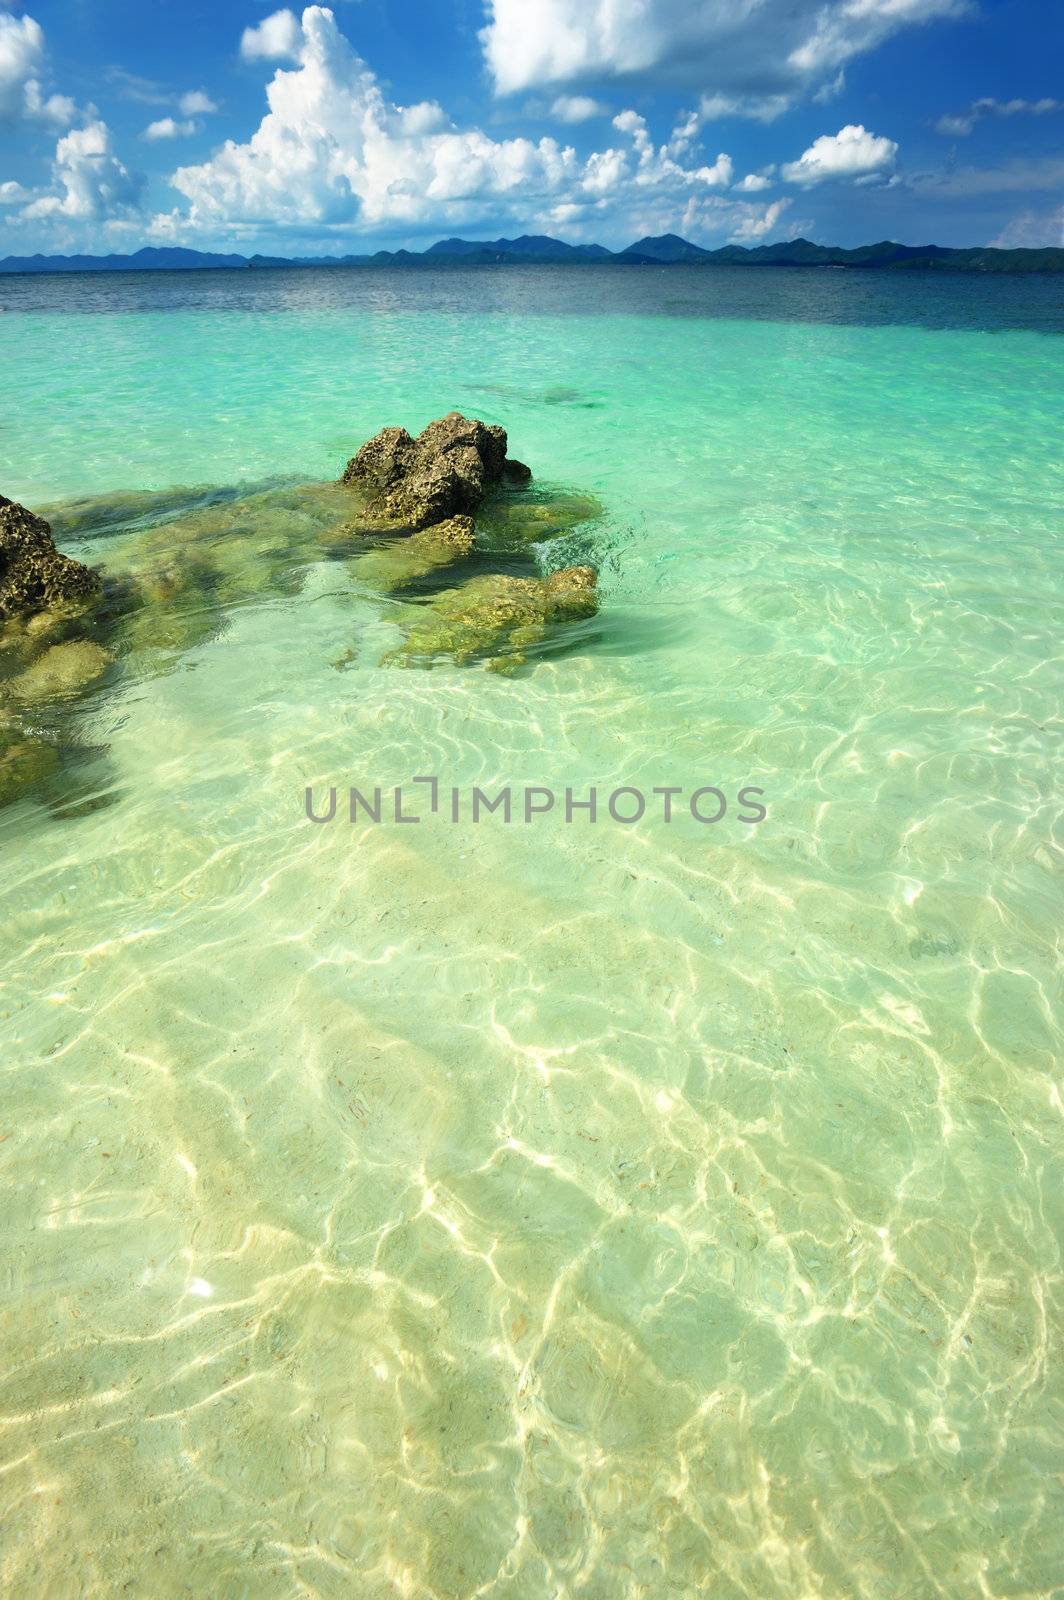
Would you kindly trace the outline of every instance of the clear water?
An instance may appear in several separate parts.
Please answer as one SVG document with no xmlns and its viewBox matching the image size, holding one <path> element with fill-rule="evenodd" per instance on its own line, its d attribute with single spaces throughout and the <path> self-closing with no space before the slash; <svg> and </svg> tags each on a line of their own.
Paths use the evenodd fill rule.
<svg viewBox="0 0 1064 1600">
<path fill-rule="evenodd" d="M 332 477 L 356 443 L 389 421 L 415 428 L 454 406 L 508 426 L 513 454 L 606 508 L 561 554 L 601 564 L 597 624 L 512 679 L 447 663 L 409 673 L 376 664 L 400 633 L 395 611 L 336 561 L 311 563 L 299 593 L 260 595 L 157 673 L 115 672 L 74 712 L 98 802 L 63 815 L 33 800 L 0 812 L 0 1313 L 0 1579 L 11 1596 L 357 1597 L 361 1600 L 608 1600 L 1054 1596 L 1064 1594 L 1060 800 L 1064 369 L 1060 289 L 1050 281 L 527 269 L 395 276 L 330 272 L 3 281 L 0 491 L 35 506 L 104 492 Z M 454 786 L 760 785 L 769 800 L 764 824 L 535 820 L 313 827 L 302 814 L 305 785 L 393 785 L 430 771 Z M 140 539 L 104 516 L 67 549 L 119 571 Z"/>
</svg>

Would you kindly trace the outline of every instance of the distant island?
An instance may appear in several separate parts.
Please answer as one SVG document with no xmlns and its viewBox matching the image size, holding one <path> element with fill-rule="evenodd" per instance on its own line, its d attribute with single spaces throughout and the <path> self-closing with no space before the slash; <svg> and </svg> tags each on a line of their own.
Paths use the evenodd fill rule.
<svg viewBox="0 0 1064 1600">
<path fill-rule="evenodd" d="M 572 245 L 548 236 L 528 236 L 490 241 L 443 239 L 422 252 L 382 250 L 370 255 L 291 257 L 210 253 L 176 247 L 146 247 L 130 255 L 9 256 L 0 261 L 0 273 L 24 273 L 190 270 L 251 270 L 310 267 L 350 268 L 383 267 L 410 268 L 523 264 L 649 266 L 698 265 L 850 268 L 1019 274 L 1064 272 L 1064 248 L 1023 248 L 912 246 L 886 241 L 851 249 L 816 244 L 804 239 L 748 248 L 734 244 L 708 251 L 673 234 L 643 238 L 615 253 L 598 244 Z"/>
</svg>

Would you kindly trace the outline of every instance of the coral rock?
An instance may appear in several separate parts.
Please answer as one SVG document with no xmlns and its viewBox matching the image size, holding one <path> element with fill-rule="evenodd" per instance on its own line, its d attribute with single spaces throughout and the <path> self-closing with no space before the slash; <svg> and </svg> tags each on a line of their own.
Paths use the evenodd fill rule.
<svg viewBox="0 0 1064 1600">
<path fill-rule="evenodd" d="M 341 481 L 371 490 L 385 515 L 399 526 L 420 530 L 458 514 L 475 514 L 487 489 L 499 483 L 503 477 L 507 443 L 505 429 L 453 412 L 429 424 L 415 441 L 401 428 L 387 428 L 365 444 L 349 462 Z"/>
<path fill-rule="evenodd" d="M 0 496 L 0 621 L 6 621 L 65 606 L 84 609 L 100 594 L 101 585 L 98 576 L 87 568 L 56 550 L 48 523 L 21 506 Z"/>
</svg>

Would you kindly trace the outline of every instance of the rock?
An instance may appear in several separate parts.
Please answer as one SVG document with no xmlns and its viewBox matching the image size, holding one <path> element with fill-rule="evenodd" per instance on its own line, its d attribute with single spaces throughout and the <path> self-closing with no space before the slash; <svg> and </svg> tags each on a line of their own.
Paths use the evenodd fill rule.
<svg viewBox="0 0 1064 1600">
<path fill-rule="evenodd" d="M 391 541 L 381 548 L 370 551 L 352 562 L 350 570 L 359 580 L 385 590 L 395 589 L 469 556 L 474 548 L 475 526 L 472 517 L 459 515 L 428 527 L 405 539 Z"/>
<path fill-rule="evenodd" d="M 579 566 L 560 570 L 552 574 L 543 583 L 543 594 L 545 614 L 548 621 L 577 620 L 595 615 L 598 609 L 596 573 L 590 567 Z"/>
<path fill-rule="evenodd" d="M 576 528 L 600 519 L 603 514 L 603 507 L 594 497 L 573 492 L 533 490 L 522 493 L 496 497 L 486 504 L 478 521 L 478 535 L 481 546 L 489 551 L 525 552 L 530 544 L 541 543 L 571 532 Z"/>
<path fill-rule="evenodd" d="M 415 441 L 405 429 L 398 427 L 387 427 L 365 443 L 350 461 L 343 475 L 343 482 L 358 482 L 379 493 L 387 490 L 407 473 L 417 451 Z"/>
<path fill-rule="evenodd" d="M 402 429 L 389 427 L 367 442 L 349 462 L 341 481 L 359 485 L 375 494 L 381 511 L 398 526 L 419 530 L 456 515 L 475 514 L 487 489 L 502 481 L 508 440 L 504 429 L 454 412 L 429 424 L 415 441 Z"/>
<path fill-rule="evenodd" d="M 460 666 L 482 658 L 493 671 L 510 674 L 526 662 L 528 649 L 543 641 L 551 623 L 570 622 L 594 615 L 597 609 L 596 576 L 590 567 L 573 567 L 555 573 L 545 580 L 497 575 L 479 576 L 458 588 L 441 592 L 420 614 L 403 645 L 384 656 L 382 664 L 428 667 L 436 656 L 449 656 Z"/>
<path fill-rule="evenodd" d="M 5 746 L 0 738 L 0 807 L 13 803 L 37 785 L 54 775 L 59 767 L 59 756 L 55 748 L 42 740 L 27 738 Z"/>
<path fill-rule="evenodd" d="M 101 588 L 100 578 L 88 568 L 58 552 L 52 539 L 49 524 L 22 506 L 0 496 L 0 622 L 62 607 L 84 610 L 99 596 Z"/>
<path fill-rule="evenodd" d="M 532 480 L 532 470 L 524 463 L 514 458 L 507 458 L 503 464 L 503 480 L 509 484 L 520 486 L 526 484 Z"/>
<path fill-rule="evenodd" d="M 73 697 L 83 692 L 97 682 L 113 658 L 99 645 L 87 639 L 51 645 L 25 671 L 6 686 L 12 695 L 23 702 L 39 702 Z"/>
</svg>

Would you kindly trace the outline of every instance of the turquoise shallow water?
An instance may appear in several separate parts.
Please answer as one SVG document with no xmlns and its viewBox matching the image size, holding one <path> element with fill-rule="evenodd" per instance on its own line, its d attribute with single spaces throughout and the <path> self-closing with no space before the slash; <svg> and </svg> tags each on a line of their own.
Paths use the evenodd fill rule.
<svg viewBox="0 0 1064 1600">
<path fill-rule="evenodd" d="M 0 1571 L 12 1596 L 344 1596 L 365 1600 L 1008 1597 L 1064 1595 L 1060 803 L 1064 358 L 1051 284 L 692 274 L 282 274 L 4 283 L 0 346 L 11 405 L 0 420 L 0 491 L 33 507 L 116 491 L 332 478 L 357 443 L 389 421 L 414 429 L 452 407 L 501 423 L 540 479 L 598 497 L 605 514 L 541 552 L 545 566 L 592 559 L 600 567 L 600 617 L 511 679 L 442 661 L 425 673 L 378 666 L 403 617 L 338 560 L 307 563 L 295 583 L 234 605 L 200 641 L 140 672 L 120 664 L 68 717 L 95 803 L 61 813 L 33 799 L 0 812 L 0 1225 L 4 1246 L 0 1417 Z M 447 786 L 761 786 L 770 812 L 762 825 L 539 820 L 312 827 L 302 814 L 305 785 L 390 786 L 431 771 Z M 63 547 L 121 572 L 145 536 L 112 512 Z"/>
</svg>

